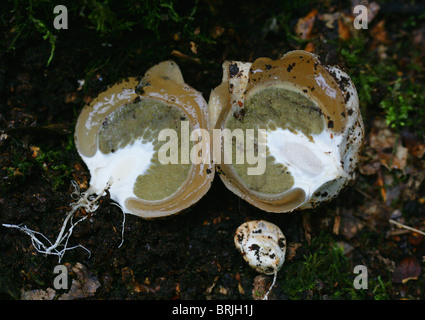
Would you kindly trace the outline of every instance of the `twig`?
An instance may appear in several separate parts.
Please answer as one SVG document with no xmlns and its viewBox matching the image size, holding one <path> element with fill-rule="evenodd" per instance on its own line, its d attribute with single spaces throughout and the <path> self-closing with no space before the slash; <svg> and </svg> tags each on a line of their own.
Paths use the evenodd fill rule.
<svg viewBox="0 0 425 320">
<path fill-rule="evenodd" d="M 393 224 L 398 226 L 399 227 L 409 230 L 413 232 L 421 234 L 425 236 L 425 232 L 422 231 L 418 229 L 407 226 L 403 224 L 392 219 L 389 219 L 389 222 Z"/>
<path fill-rule="evenodd" d="M 399 236 L 404 235 L 412 232 L 410 230 L 402 229 L 396 229 L 398 230 L 393 230 L 389 231 L 388 235 L 391 236 Z"/>
<path fill-rule="evenodd" d="M 410 227 L 394 220 L 393 219 L 389 219 L 389 222 L 399 227 L 425 236 L 425 232 L 422 231 L 418 229 Z M 393 208 L 388 205 L 377 200 L 361 190 L 357 188 L 354 188 L 355 190 L 367 198 L 371 200 L 379 205 L 388 209 L 394 210 L 393 209 Z"/>
</svg>

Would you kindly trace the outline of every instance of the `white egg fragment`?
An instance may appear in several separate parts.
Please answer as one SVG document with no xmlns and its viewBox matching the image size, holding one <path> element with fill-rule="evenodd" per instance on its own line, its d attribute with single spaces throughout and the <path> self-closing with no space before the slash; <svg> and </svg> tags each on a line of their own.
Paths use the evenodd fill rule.
<svg viewBox="0 0 425 320">
<path fill-rule="evenodd" d="M 193 141 L 186 140 L 181 136 L 196 129 L 209 130 L 208 105 L 200 93 L 185 83 L 179 68 L 173 61 L 165 61 L 149 69 L 140 81 L 135 78 L 129 78 L 110 87 L 82 110 L 76 126 L 75 139 L 78 151 L 90 171 L 90 187 L 85 194 L 99 194 L 109 182 L 109 194 L 124 212 L 147 218 L 161 217 L 177 213 L 196 203 L 209 189 L 214 176 L 214 168 L 211 162 L 194 163 L 189 161 L 181 161 L 186 155 L 182 152 L 194 145 Z M 175 150 L 179 153 L 176 162 L 164 162 L 161 157 L 165 144 L 175 142 L 177 149 L 166 149 L 171 153 Z M 169 136 L 162 134 L 171 130 L 176 136 Z M 211 146 L 204 140 L 206 154 Z"/>
<path fill-rule="evenodd" d="M 243 163 L 216 163 L 221 179 L 230 190 L 253 205 L 270 212 L 288 212 L 298 209 L 312 208 L 321 202 L 334 198 L 347 183 L 355 177 L 355 170 L 364 135 L 363 124 L 359 108 L 357 92 L 349 76 L 337 67 L 324 66 L 315 55 L 304 51 L 291 51 L 278 60 L 260 58 L 251 63 L 245 63 L 237 61 L 226 61 L 223 65 L 223 79 L 221 84 L 211 92 L 209 103 L 210 113 L 210 126 L 216 129 L 247 132 L 253 129 L 259 131 L 253 147 L 248 145 L 248 137 L 244 143 L 234 142 L 234 149 L 247 153 L 254 148 L 265 164 L 265 170 L 256 174 L 249 171 L 254 166 L 248 160 Z M 265 153 L 260 155 L 261 144 L 265 144 Z M 265 136 L 265 143 L 259 138 Z"/>
<path fill-rule="evenodd" d="M 286 239 L 280 228 L 273 224 L 264 220 L 256 220 L 243 223 L 236 231 L 234 238 L 234 242 L 237 249 L 242 253 L 245 260 L 248 264 L 258 272 L 269 275 L 274 274 L 280 270 L 285 260 L 286 246 Z"/>
</svg>

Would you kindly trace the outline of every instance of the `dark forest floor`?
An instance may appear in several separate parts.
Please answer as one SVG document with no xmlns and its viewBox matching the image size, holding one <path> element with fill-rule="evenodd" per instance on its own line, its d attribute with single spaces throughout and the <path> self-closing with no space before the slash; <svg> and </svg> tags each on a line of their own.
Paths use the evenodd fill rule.
<svg viewBox="0 0 425 320">
<path fill-rule="evenodd" d="M 286 4 L 272 1 L 256 2 L 199 1 L 191 8 L 176 1 L 111 3 L 106 5 L 99 1 L 83 1 L 63 2 L 69 9 L 68 29 L 57 31 L 52 26 L 54 1 L 29 4 L 25 0 L 7 4 L 1 15 L 2 28 L 0 61 L 0 223 L 23 224 L 42 233 L 52 239 L 56 237 L 72 198 L 72 179 L 87 187 L 90 179 L 87 169 L 75 149 L 73 131 L 80 110 L 106 86 L 128 76 L 141 76 L 151 65 L 170 58 L 179 64 L 186 82 L 202 92 L 207 101 L 211 89 L 221 82 L 221 63 L 227 59 L 249 61 L 263 56 L 275 59 L 290 50 L 303 49 L 318 53 L 329 63 L 341 65 L 352 78 L 358 90 L 366 131 L 366 138 L 356 179 L 335 200 L 317 209 L 287 214 L 270 214 L 254 208 L 228 191 L 217 177 L 206 196 L 193 207 L 176 216 L 149 222 L 127 214 L 124 229 L 124 242 L 120 248 L 123 213 L 106 197 L 102 198 L 97 212 L 75 228 L 70 245 L 80 244 L 92 251 L 90 256 L 84 249 L 68 250 L 61 262 L 71 268 L 70 277 L 87 290 L 53 291 L 54 270 L 59 258 L 37 253 L 28 236 L 16 230 L 0 227 L 0 299 L 19 299 L 34 294 L 50 294 L 50 298 L 87 299 L 254 299 L 259 297 L 270 277 L 260 276 L 246 264 L 233 244 L 233 236 L 237 227 L 246 220 L 263 219 L 276 223 L 285 233 L 289 245 L 287 258 L 271 294 L 270 299 L 425 299 L 425 244 L 423 235 L 390 222 L 394 221 L 423 232 L 425 228 L 425 118 L 423 89 L 425 69 L 425 8 L 418 2 L 404 5 L 389 1 L 374 3 L 363 1 L 374 14 L 366 30 L 354 30 L 352 2 L 317 1 Z M 356 265 L 365 265 L 368 271 L 368 288 L 356 290 L 353 285 Z"/>
</svg>

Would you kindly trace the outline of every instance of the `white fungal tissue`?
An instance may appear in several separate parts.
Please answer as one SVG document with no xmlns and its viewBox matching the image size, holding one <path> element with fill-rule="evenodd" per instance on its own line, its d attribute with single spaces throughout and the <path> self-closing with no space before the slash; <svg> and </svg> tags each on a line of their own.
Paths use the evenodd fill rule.
<svg viewBox="0 0 425 320">
<path fill-rule="evenodd" d="M 262 220 L 244 222 L 236 231 L 234 239 L 236 248 L 242 253 L 245 260 L 250 266 L 258 272 L 268 275 L 276 274 L 281 268 L 285 260 L 286 246 L 286 239 L 279 227 L 269 222 Z"/>
</svg>

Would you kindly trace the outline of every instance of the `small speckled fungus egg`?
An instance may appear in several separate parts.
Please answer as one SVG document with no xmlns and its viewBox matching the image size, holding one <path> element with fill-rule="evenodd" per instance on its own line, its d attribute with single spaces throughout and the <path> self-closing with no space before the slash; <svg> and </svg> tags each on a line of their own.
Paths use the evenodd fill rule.
<svg viewBox="0 0 425 320">
<path fill-rule="evenodd" d="M 227 187 L 237 195 L 260 209 L 270 212 L 288 212 L 298 209 L 312 208 L 321 202 L 334 198 L 347 183 L 354 178 L 360 150 L 363 143 L 364 132 L 357 92 L 349 76 L 338 68 L 323 65 L 315 55 L 304 51 L 291 51 L 278 60 L 260 58 L 251 63 L 245 63 L 237 61 L 226 61 L 223 65 L 223 82 L 211 92 L 209 103 L 210 113 L 210 126 L 215 129 L 235 131 L 241 129 L 246 132 L 250 129 L 258 130 L 252 149 L 258 153 L 257 166 L 261 159 L 264 163 L 264 170 L 253 174 L 249 170 L 253 168 L 253 161 L 228 162 L 216 162 L 222 180 Z M 233 139 L 234 149 L 244 150 L 247 154 L 250 149 L 247 138 L 244 143 Z M 265 145 L 265 151 L 261 157 L 259 149 Z"/>
<path fill-rule="evenodd" d="M 274 279 L 264 299 L 266 299 L 268 294 L 273 286 L 276 279 L 277 272 L 281 269 L 285 259 L 286 247 L 286 239 L 279 227 L 272 223 L 262 220 L 255 220 L 246 222 L 239 226 L 235 233 L 234 240 L 235 246 L 242 254 L 246 262 L 254 269 L 258 272 L 268 275 L 274 275 Z"/>
<path fill-rule="evenodd" d="M 110 197 L 120 206 L 124 213 L 129 213 L 145 218 L 154 218 L 175 214 L 196 203 L 209 189 L 214 176 L 213 164 L 202 161 L 192 162 L 182 153 L 195 145 L 187 135 L 197 129 L 209 130 L 208 105 L 200 93 L 185 83 L 180 70 L 174 61 L 165 61 L 149 69 L 140 82 L 133 78 L 129 78 L 110 87 L 99 95 L 90 105 L 85 106 L 79 116 L 75 132 L 75 140 L 78 151 L 90 171 L 91 176 L 90 187 L 86 194 L 99 194 L 109 182 Z M 175 143 L 176 149 L 168 148 L 170 153 L 177 151 L 175 163 L 170 160 L 166 163 L 160 159 L 161 148 L 167 143 Z M 205 139 L 202 147 L 208 154 L 210 146 Z M 175 135 L 160 135 L 172 129 Z"/>
</svg>

